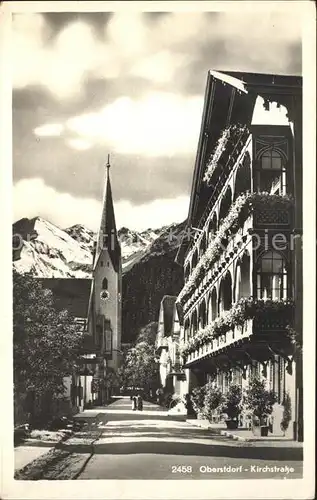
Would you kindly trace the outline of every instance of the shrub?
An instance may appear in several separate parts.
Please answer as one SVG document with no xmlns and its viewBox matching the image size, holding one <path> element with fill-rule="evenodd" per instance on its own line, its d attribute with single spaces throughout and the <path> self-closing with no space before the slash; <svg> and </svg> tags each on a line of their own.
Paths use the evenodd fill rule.
<svg viewBox="0 0 317 500">
<path fill-rule="evenodd" d="M 203 386 L 194 388 L 191 394 L 191 398 L 193 403 L 194 410 L 198 413 L 203 411 L 206 392 L 206 387 L 205 385 Z"/>
<path fill-rule="evenodd" d="M 225 397 L 222 407 L 222 412 L 226 414 L 230 420 L 237 420 L 240 414 L 242 409 L 241 405 L 242 397 L 242 391 L 239 385 L 231 385 L 227 394 Z"/>
<path fill-rule="evenodd" d="M 265 381 L 262 381 L 256 377 L 251 380 L 249 387 L 246 392 L 246 404 L 248 409 L 252 411 L 254 417 L 254 421 L 258 421 L 262 425 L 266 425 L 267 417 L 271 414 L 273 410 L 273 406 L 277 399 L 275 393 L 271 390 L 267 390 L 265 387 Z"/>
<path fill-rule="evenodd" d="M 212 421 L 212 418 L 216 410 L 222 405 L 223 401 L 223 395 L 220 389 L 211 382 L 206 384 L 206 391 L 204 401 L 204 407 L 203 412 L 205 417 L 210 421 Z"/>
<path fill-rule="evenodd" d="M 284 406 L 282 420 L 280 426 L 281 426 L 281 430 L 285 433 L 285 432 L 288 428 L 290 422 L 292 418 L 291 398 L 290 397 L 288 393 L 287 392 L 284 398 L 283 404 L 283 408 Z"/>
</svg>

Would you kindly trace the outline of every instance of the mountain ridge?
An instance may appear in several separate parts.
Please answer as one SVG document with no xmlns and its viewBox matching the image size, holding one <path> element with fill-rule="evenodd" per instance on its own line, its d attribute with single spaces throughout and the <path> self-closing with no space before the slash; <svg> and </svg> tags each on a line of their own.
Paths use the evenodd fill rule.
<svg viewBox="0 0 317 500">
<path fill-rule="evenodd" d="M 179 224 L 175 223 L 156 229 L 150 228 L 139 233 L 124 227 L 119 229 L 118 234 L 121 246 L 123 275 L 122 280 L 122 342 L 129 342 L 134 341 L 141 328 L 153 321 L 157 321 L 161 299 L 165 294 L 178 295 L 183 285 L 183 270 L 175 261 L 176 254 L 185 222 Z M 36 217 L 32 219 L 23 218 L 13 224 L 13 267 L 19 273 L 31 272 L 37 278 L 70 278 L 91 279 L 92 275 L 93 248 L 96 235 L 93 231 L 80 224 L 76 224 L 64 230 L 41 217 Z"/>
</svg>

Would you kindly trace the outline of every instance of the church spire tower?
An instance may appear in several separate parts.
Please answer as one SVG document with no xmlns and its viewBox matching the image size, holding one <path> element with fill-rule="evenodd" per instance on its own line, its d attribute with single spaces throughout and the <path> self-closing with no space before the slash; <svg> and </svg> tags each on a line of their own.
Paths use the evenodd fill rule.
<svg viewBox="0 0 317 500">
<path fill-rule="evenodd" d="M 110 154 L 105 167 L 106 173 L 101 218 L 93 260 L 92 283 L 88 317 L 88 332 L 92 335 L 97 349 L 99 362 L 95 375 L 99 381 L 106 381 L 111 369 L 117 370 L 120 364 L 121 340 L 121 283 L 122 279 L 121 264 L 121 250 L 117 233 L 110 175 Z M 102 405 L 109 395 L 105 393 L 107 384 L 101 383 L 98 393 L 98 399 Z"/>
<path fill-rule="evenodd" d="M 106 179 L 103 200 L 102 214 L 100 226 L 98 234 L 96 251 L 94 263 L 94 268 L 95 268 L 102 253 L 103 249 L 107 248 L 109 252 L 112 263 L 115 269 L 118 270 L 121 257 L 121 252 L 118 240 L 115 217 L 110 177 L 110 156 L 109 153 L 106 166 Z"/>
</svg>

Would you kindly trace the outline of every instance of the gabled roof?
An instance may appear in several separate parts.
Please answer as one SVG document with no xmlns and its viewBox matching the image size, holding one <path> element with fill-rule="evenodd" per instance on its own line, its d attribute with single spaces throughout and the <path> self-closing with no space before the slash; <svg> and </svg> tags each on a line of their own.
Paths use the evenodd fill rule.
<svg viewBox="0 0 317 500">
<path fill-rule="evenodd" d="M 203 180 L 204 170 L 204 144 L 207 137 L 211 150 L 214 146 L 224 125 L 228 127 L 231 123 L 240 122 L 250 125 L 254 106 L 257 96 L 261 96 L 265 99 L 271 100 L 275 99 L 281 103 L 290 96 L 297 95 L 301 97 L 302 87 L 302 78 L 298 76 L 255 73 L 227 71 L 219 71 L 209 70 L 207 77 L 201 125 L 194 170 L 187 223 L 188 227 L 192 227 L 195 216 L 198 200 Z M 175 261 L 181 263 L 189 245 L 188 238 L 184 237 L 180 245 Z M 228 91 L 228 86 L 231 91 L 230 106 L 228 100 L 225 96 Z"/>
<path fill-rule="evenodd" d="M 107 248 L 112 263 L 115 271 L 118 271 L 121 260 L 121 251 L 120 244 L 118 239 L 115 218 L 109 170 L 110 166 L 108 160 L 107 169 L 107 176 L 104 195 L 103 198 L 103 204 L 101 221 L 97 239 L 97 244 L 94 262 L 94 269 L 95 269 L 103 249 Z"/>
</svg>

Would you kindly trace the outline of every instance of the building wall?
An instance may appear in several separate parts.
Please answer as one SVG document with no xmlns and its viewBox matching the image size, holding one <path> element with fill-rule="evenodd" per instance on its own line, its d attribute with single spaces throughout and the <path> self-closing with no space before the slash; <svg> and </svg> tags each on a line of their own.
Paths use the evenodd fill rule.
<svg viewBox="0 0 317 500">
<path fill-rule="evenodd" d="M 94 273 L 94 292 L 95 314 L 97 316 L 101 315 L 106 319 L 110 320 L 112 331 L 112 345 L 113 351 L 111 360 L 109 360 L 108 365 L 114 368 L 118 368 L 120 360 L 120 354 L 117 352 L 121 350 L 121 344 L 120 317 L 121 311 L 120 284 L 119 275 L 115 270 L 113 266 L 107 249 L 103 249 Z M 103 301 L 100 297 L 102 290 L 103 281 L 106 277 L 108 284 L 109 299 Z"/>
<path fill-rule="evenodd" d="M 207 274 L 184 303 L 184 326 L 183 341 L 195 335 L 198 330 L 211 323 L 225 310 L 229 309 L 225 291 L 231 296 L 231 306 L 242 297 L 257 296 L 257 283 L 255 275 L 257 259 L 262 251 L 266 235 L 264 229 L 257 231 L 262 238 L 260 250 L 255 251 L 249 230 L 254 228 L 255 220 L 254 216 L 248 216 L 235 235 L 230 237 L 227 246 Z M 221 221 L 228 213 L 238 195 L 246 191 L 260 191 L 257 174 L 258 164 L 256 145 L 257 137 L 262 134 L 279 136 L 280 143 L 283 143 L 283 135 L 288 137 L 287 154 L 287 192 L 293 192 L 293 144 L 291 140 L 291 129 L 284 109 L 280 112 L 280 122 L 271 121 L 273 109 L 270 105 L 267 114 L 263 113 L 263 102 L 257 102 L 252 124 L 257 126 L 248 137 L 244 146 L 225 180 L 217 198 L 206 218 L 196 222 L 202 231 L 188 250 L 184 263 L 185 286 L 190 279 L 195 268 L 202 258 L 213 236 L 221 227 Z M 290 373 L 286 370 L 285 361 L 281 356 L 276 356 L 273 361 L 268 360 L 267 370 L 263 376 L 263 364 L 252 362 L 247 363 L 245 376 L 242 376 L 242 370 L 233 368 L 230 377 L 227 371 L 221 368 L 217 370 L 216 381 L 225 394 L 232 383 L 238 383 L 245 389 L 254 374 L 265 379 L 269 387 L 277 391 L 279 399 L 274 408 L 273 417 L 275 435 L 279 433 L 283 409 L 282 405 L 285 393 L 289 393 L 292 401 L 292 416 L 293 420 L 287 432 L 291 432 L 296 417 L 295 404 L 295 362 Z M 196 364 L 196 369 L 188 369 L 188 387 L 190 392 L 195 386 L 205 384 L 207 371 L 208 376 L 215 371 L 215 366 L 211 361 L 209 373 L 205 363 L 203 368 Z M 288 248 L 284 254 L 288 267 L 288 296 L 290 295 L 291 271 L 291 254 Z M 270 225 L 271 234 L 268 238 L 268 251 L 271 244 L 271 238 L 274 233 L 283 233 L 283 227 Z M 249 184 L 241 183 L 241 172 L 242 168 Z M 233 251 L 237 240 L 240 244 L 238 252 Z M 247 255 L 248 265 L 244 263 Z M 214 273 L 214 280 L 209 279 Z"/>
</svg>

